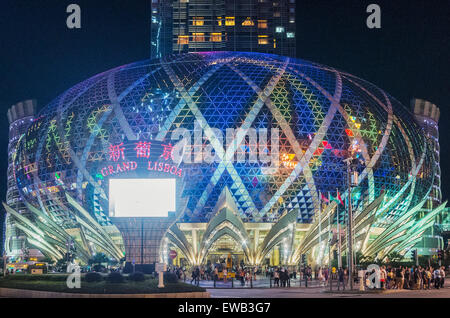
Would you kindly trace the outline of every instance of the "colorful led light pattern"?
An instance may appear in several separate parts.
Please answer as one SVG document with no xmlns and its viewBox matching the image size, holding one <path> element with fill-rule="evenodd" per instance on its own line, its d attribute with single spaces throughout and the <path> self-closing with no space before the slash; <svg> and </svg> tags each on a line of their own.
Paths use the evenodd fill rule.
<svg viewBox="0 0 450 318">
<path fill-rule="evenodd" d="M 380 226 L 387 226 L 421 202 L 431 189 L 433 177 L 432 154 L 424 136 L 407 109 L 381 89 L 350 74 L 325 66 L 301 60 L 266 54 L 233 52 L 209 52 L 174 55 L 158 60 L 140 62 L 118 67 L 90 78 L 63 93 L 42 110 L 20 142 L 15 162 L 16 178 L 23 200 L 50 213 L 64 227 L 76 226 L 76 221 L 67 212 L 65 191 L 78 201 L 102 225 L 110 224 L 107 216 L 108 182 L 98 173 L 108 159 L 108 147 L 124 142 L 149 140 L 168 141 L 174 128 L 182 127 L 192 130 L 196 120 L 202 123 L 204 142 L 213 146 L 216 152 L 223 156 L 221 162 L 184 164 L 183 196 L 187 202 L 181 221 L 186 222 L 207 222 L 212 216 L 214 207 L 223 189 L 227 186 L 237 203 L 239 214 L 244 222 L 277 221 L 285 210 L 297 210 L 299 223 L 310 223 L 319 206 L 318 193 L 346 193 L 346 165 L 343 161 L 347 149 L 356 141 L 359 145 L 364 165 L 359 166 L 360 180 L 355 199 L 373 201 L 385 189 L 386 196 L 378 211 Z M 278 128 L 281 133 L 280 153 L 294 163 L 283 165 L 274 173 L 264 172 L 260 163 L 232 163 L 226 155 L 230 150 L 218 142 L 213 129 L 239 128 Z M 244 139 L 245 147 L 238 147 L 237 151 L 247 151 L 251 146 Z M 145 173 L 129 172 L 130 176 L 146 177 Z"/>
</svg>

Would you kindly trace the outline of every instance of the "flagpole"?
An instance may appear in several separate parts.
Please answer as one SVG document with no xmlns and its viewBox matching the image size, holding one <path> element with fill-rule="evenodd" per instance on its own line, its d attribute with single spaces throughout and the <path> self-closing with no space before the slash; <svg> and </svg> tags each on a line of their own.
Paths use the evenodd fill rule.
<svg viewBox="0 0 450 318">
<path fill-rule="evenodd" d="M 332 279 L 331 260 L 331 242 L 332 238 L 331 233 L 331 221 L 332 213 L 330 209 L 331 200 L 330 193 L 329 191 L 328 196 L 328 202 L 329 200 L 328 211 L 328 271 L 327 269 L 328 275 L 328 282 L 327 282 L 330 286 L 330 292 L 332 289 Z"/>
<path fill-rule="evenodd" d="M 328 234 L 329 232 L 328 239 L 328 266 L 329 278 L 331 274 L 331 235 L 331 220 L 332 215 L 331 210 L 328 219 Z M 329 204 L 330 202 L 331 204 L 330 197 L 330 193 L 328 193 Z"/>
<path fill-rule="evenodd" d="M 321 250 L 321 219 L 322 201 L 322 194 L 320 190 L 319 191 L 319 263 L 320 267 L 322 265 Z"/>
<path fill-rule="evenodd" d="M 337 211 L 337 220 L 338 238 L 338 268 L 340 268 L 342 267 L 341 246 L 341 236 L 340 227 L 339 210 L 339 206 L 338 204 Z"/>
</svg>

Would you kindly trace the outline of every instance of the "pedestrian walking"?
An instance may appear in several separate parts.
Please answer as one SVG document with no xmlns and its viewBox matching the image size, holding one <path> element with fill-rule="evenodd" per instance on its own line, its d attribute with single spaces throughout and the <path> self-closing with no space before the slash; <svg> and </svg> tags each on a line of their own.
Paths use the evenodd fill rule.
<svg viewBox="0 0 450 318">
<path fill-rule="evenodd" d="M 444 288 L 445 278 L 445 268 L 443 265 L 440 269 L 440 288 Z"/>
<path fill-rule="evenodd" d="M 346 286 L 345 279 L 345 273 L 344 269 L 340 268 L 339 267 L 338 274 L 338 290 L 340 290 L 340 287 L 342 284 L 343 290 L 345 290 L 345 284 Z"/>
<path fill-rule="evenodd" d="M 278 270 L 279 269 L 275 269 L 274 274 L 274 285 L 277 285 L 275 286 L 279 287 L 280 278 L 280 274 Z"/>
<path fill-rule="evenodd" d="M 440 269 L 438 268 L 436 268 L 433 273 L 434 285 L 435 288 L 438 289 L 439 289 L 441 284 L 440 281 L 441 277 L 440 276 Z"/>
<path fill-rule="evenodd" d="M 386 282 L 387 276 L 386 267 L 383 265 L 380 270 L 380 284 L 382 289 L 386 289 Z"/>
</svg>

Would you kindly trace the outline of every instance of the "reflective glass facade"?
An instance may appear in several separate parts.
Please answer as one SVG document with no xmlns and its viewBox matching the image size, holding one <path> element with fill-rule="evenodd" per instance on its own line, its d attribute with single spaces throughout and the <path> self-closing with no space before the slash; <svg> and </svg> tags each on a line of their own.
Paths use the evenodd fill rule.
<svg viewBox="0 0 450 318">
<path fill-rule="evenodd" d="M 59 237 L 43 226 L 38 229 L 33 228 L 40 216 L 50 216 L 55 228 L 77 229 L 80 247 L 92 245 L 118 258 L 124 250 L 120 234 L 108 216 L 108 179 L 115 176 L 144 178 L 164 175 L 177 178 L 180 187 L 177 212 L 177 223 L 209 223 L 217 213 L 217 203 L 226 188 L 235 209 L 234 213 L 244 224 L 255 223 L 277 224 L 287 215 L 297 224 L 315 224 L 320 206 L 319 193 L 337 195 L 337 190 L 345 200 L 347 193 L 345 154 L 351 145 L 358 144 L 360 161 L 358 185 L 353 192 L 354 210 L 363 213 L 369 205 L 379 199 L 376 209 L 370 208 L 370 218 L 359 220 L 361 234 L 377 229 L 370 237 L 364 237 L 362 248 L 371 253 L 378 253 L 388 246 L 402 245 L 388 240 L 399 238 L 392 228 L 398 222 L 399 228 L 414 219 L 415 211 L 422 206 L 432 186 L 435 170 L 432 148 L 410 112 L 396 100 L 381 89 L 353 75 L 311 62 L 268 54 L 233 52 L 210 52 L 171 55 L 159 60 L 149 60 L 118 67 L 95 76 L 69 89 L 54 100 L 38 114 L 20 141 L 14 161 L 15 176 L 21 197 L 35 213 L 30 223 L 16 215 L 16 222 L 27 228 L 29 237 Z M 142 169 L 132 168 L 136 159 L 136 148 L 149 143 L 164 157 L 165 144 L 175 145 L 180 136 L 174 138 L 174 132 L 182 127 L 194 137 L 200 133 L 201 149 L 210 148 L 216 155 L 214 162 L 184 162 L 156 171 L 150 163 Z M 270 154 L 275 147 L 270 135 L 278 131 L 279 165 L 276 169 L 259 162 L 233 160 L 235 155 Z M 257 146 L 245 133 L 251 130 L 267 130 L 267 142 L 263 147 L 260 138 Z M 426 220 L 414 228 L 413 223 L 400 234 L 410 237 L 413 244 Z M 40 247 L 48 254 L 59 255 L 59 243 L 49 240 Z M 244 135 L 235 135 L 231 140 L 220 140 L 219 135 L 230 129 L 242 128 Z M 292 252 L 302 250 L 302 237 L 293 243 Z M 344 221 L 345 211 L 341 209 L 340 222 Z M 328 215 L 336 223 L 337 214 Z M 85 248 L 87 254 L 94 249 Z"/>
</svg>

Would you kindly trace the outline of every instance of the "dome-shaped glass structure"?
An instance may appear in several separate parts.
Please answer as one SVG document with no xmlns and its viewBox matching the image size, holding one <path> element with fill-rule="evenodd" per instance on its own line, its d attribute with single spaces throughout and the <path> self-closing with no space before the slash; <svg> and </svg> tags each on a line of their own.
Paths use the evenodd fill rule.
<svg viewBox="0 0 450 318">
<path fill-rule="evenodd" d="M 108 179 L 119 176 L 144 178 L 164 174 L 178 178 L 180 185 L 179 222 L 208 222 L 214 217 L 216 205 L 222 192 L 227 189 L 235 202 L 238 215 L 244 223 L 277 222 L 287 213 L 295 211 L 297 223 L 312 224 L 319 209 L 321 195 L 336 197 L 338 192 L 344 200 L 347 194 L 347 166 L 344 161 L 351 153 L 358 158 L 358 182 L 353 191 L 354 209 L 362 209 L 382 195 L 382 201 L 377 208 L 371 226 L 387 228 L 409 211 L 420 207 L 431 188 L 433 177 L 432 155 L 424 135 L 407 109 L 381 89 L 353 75 L 325 66 L 301 60 L 267 54 L 232 52 L 208 52 L 183 54 L 121 66 L 95 76 L 67 90 L 41 111 L 20 142 L 15 160 L 16 179 L 23 200 L 31 206 L 52 214 L 54 221 L 65 227 L 75 227 L 79 220 L 68 212 L 67 193 L 102 226 L 111 225 L 108 215 Z M 170 145 L 185 153 L 182 163 L 170 157 L 170 167 L 150 170 L 152 163 L 168 160 L 163 155 Z"/>
</svg>

